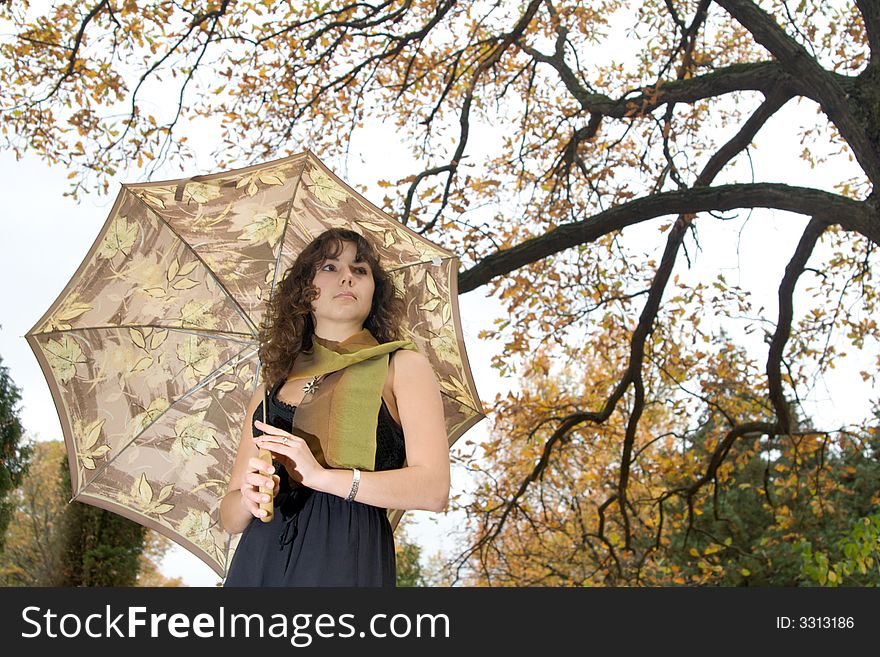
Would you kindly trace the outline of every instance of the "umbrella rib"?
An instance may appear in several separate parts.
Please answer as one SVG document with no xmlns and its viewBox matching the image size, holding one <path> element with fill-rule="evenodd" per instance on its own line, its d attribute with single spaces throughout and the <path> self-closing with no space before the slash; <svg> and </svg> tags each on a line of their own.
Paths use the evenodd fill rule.
<svg viewBox="0 0 880 657">
<path fill-rule="evenodd" d="M 241 316 L 248 326 L 254 336 L 258 336 L 258 330 L 239 303 L 195 249 L 175 230 L 171 224 L 167 221 L 153 208 L 147 203 L 143 199 L 139 194 L 132 192 L 132 195 L 154 216 L 163 224 L 168 228 L 205 268 L 208 273 L 218 286 L 224 293 L 228 299 L 238 310 Z"/>
<path fill-rule="evenodd" d="M 93 326 L 65 329 L 58 329 L 28 335 L 39 336 L 51 336 L 90 330 L 112 330 L 149 328 L 169 331 L 212 338 L 230 336 L 241 336 L 241 341 L 232 337 L 226 338 L 231 342 L 245 342 L 249 344 L 253 344 L 253 336 L 249 333 L 241 333 L 234 331 L 223 331 L 207 329 L 192 329 L 154 324 L 127 324 L 125 325 L 115 325 Z"/>
<path fill-rule="evenodd" d="M 269 293 L 269 299 L 274 295 L 284 249 L 285 238 L 290 224 L 290 218 L 293 211 L 294 203 L 308 162 L 307 157 L 303 163 L 299 173 L 296 178 L 296 182 L 293 190 L 290 196 L 291 200 L 286 214 L 284 226 L 281 233 L 280 244 L 275 260 L 275 266 L 273 272 L 273 278 Z"/>
<path fill-rule="evenodd" d="M 431 260 L 422 260 L 390 269 L 388 271 L 389 273 L 402 271 L 409 268 L 420 266 L 430 265 L 434 266 L 434 262 L 432 258 Z M 449 260 L 453 257 L 444 257 L 440 258 L 441 262 L 444 260 Z"/>
<path fill-rule="evenodd" d="M 119 449 L 114 457 L 104 463 L 100 469 L 96 469 L 92 477 L 85 483 L 80 488 L 73 497 L 76 498 L 119 458 L 125 450 L 135 442 L 139 436 L 143 434 L 146 430 L 154 424 L 178 403 L 184 400 L 199 391 L 220 375 L 233 361 L 240 360 L 244 360 L 241 355 L 246 352 L 247 348 L 241 350 L 222 364 L 217 367 L 212 373 L 205 377 L 195 386 L 173 401 L 165 410 L 160 413 L 136 435 L 131 438 L 126 444 Z"/>
<path fill-rule="evenodd" d="M 473 411 L 477 414 L 483 417 L 486 417 L 486 414 L 482 411 L 462 401 L 461 398 L 444 391 L 441 387 L 440 391 L 441 395 L 446 397 Z"/>
</svg>

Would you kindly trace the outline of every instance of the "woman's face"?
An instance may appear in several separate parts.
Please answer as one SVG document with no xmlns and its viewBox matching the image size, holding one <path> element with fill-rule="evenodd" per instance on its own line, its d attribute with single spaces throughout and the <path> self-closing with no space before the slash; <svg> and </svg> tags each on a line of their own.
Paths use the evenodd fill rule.
<svg viewBox="0 0 880 657">
<path fill-rule="evenodd" d="M 319 264 L 312 283 L 319 291 L 318 297 L 311 302 L 317 325 L 325 321 L 345 323 L 357 323 L 361 326 L 368 316 L 371 308 L 375 285 L 372 272 L 368 263 L 355 261 L 356 255 L 355 243 L 343 241 L 343 251 L 335 258 L 329 257 Z"/>
</svg>

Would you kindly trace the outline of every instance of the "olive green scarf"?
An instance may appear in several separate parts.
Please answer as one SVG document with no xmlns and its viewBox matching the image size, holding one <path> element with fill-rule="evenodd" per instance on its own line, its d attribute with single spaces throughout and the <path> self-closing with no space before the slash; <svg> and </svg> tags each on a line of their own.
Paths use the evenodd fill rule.
<svg viewBox="0 0 880 657">
<path fill-rule="evenodd" d="M 311 392 L 307 392 L 294 413 L 292 433 L 305 439 L 319 463 L 324 467 L 341 468 L 356 468 L 371 471 L 375 468 L 377 422 L 391 353 L 399 349 L 417 350 L 415 344 L 408 340 L 396 341 L 380 344 L 367 328 L 343 341 L 336 342 L 313 336 L 313 349 L 309 352 L 302 352 L 296 358 L 288 380 L 321 377 Z"/>
</svg>

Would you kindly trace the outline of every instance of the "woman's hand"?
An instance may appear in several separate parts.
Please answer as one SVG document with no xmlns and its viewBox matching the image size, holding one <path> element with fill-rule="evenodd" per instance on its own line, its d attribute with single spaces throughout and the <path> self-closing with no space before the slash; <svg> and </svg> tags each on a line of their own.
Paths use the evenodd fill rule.
<svg viewBox="0 0 880 657">
<path fill-rule="evenodd" d="M 293 435 L 271 425 L 266 424 L 258 420 L 254 425 L 264 434 L 254 438 L 257 448 L 269 450 L 273 455 L 285 468 L 289 476 L 295 481 L 309 487 L 313 487 L 325 469 L 318 463 L 307 444 L 302 438 Z"/>
<path fill-rule="evenodd" d="M 267 515 L 266 511 L 260 508 L 260 503 L 268 502 L 270 498 L 266 493 L 260 492 L 259 487 L 273 488 L 273 497 L 277 494 L 280 483 L 280 477 L 275 472 L 273 465 L 258 457 L 251 457 L 248 462 L 248 468 L 244 477 L 244 482 L 240 489 L 242 506 L 246 508 L 249 513 L 255 517 L 262 518 Z"/>
</svg>

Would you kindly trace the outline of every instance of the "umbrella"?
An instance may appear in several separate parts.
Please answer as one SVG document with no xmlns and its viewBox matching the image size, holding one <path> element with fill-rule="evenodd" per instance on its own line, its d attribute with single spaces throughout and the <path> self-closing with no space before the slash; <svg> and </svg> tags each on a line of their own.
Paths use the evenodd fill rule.
<svg viewBox="0 0 880 657">
<path fill-rule="evenodd" d="M 113 511 L 158 531 L 197 555 L 223 577 L 238 540 L 219 526 L 219 502 L 225 492 L 247 406 L 259 380 L 257 335 L 266 299 L 303 246 L 329 227 L 345 227 L 370 237 L 406 302 L 405 334 L 432 363 L 441 387 L 450 446 L 484 415 L 467 360 L 457 304 L 457 257 L 390 218 L 337 177 L 310 151 L 242 169 L 174 181 L 123 185 L 107 220 L 82 264 L 52 306 L 26 336 L 49 384 L 67 444 L 74 499 Z M 403 512 L 389 510 L 394 527 Z"/>
</svg>

